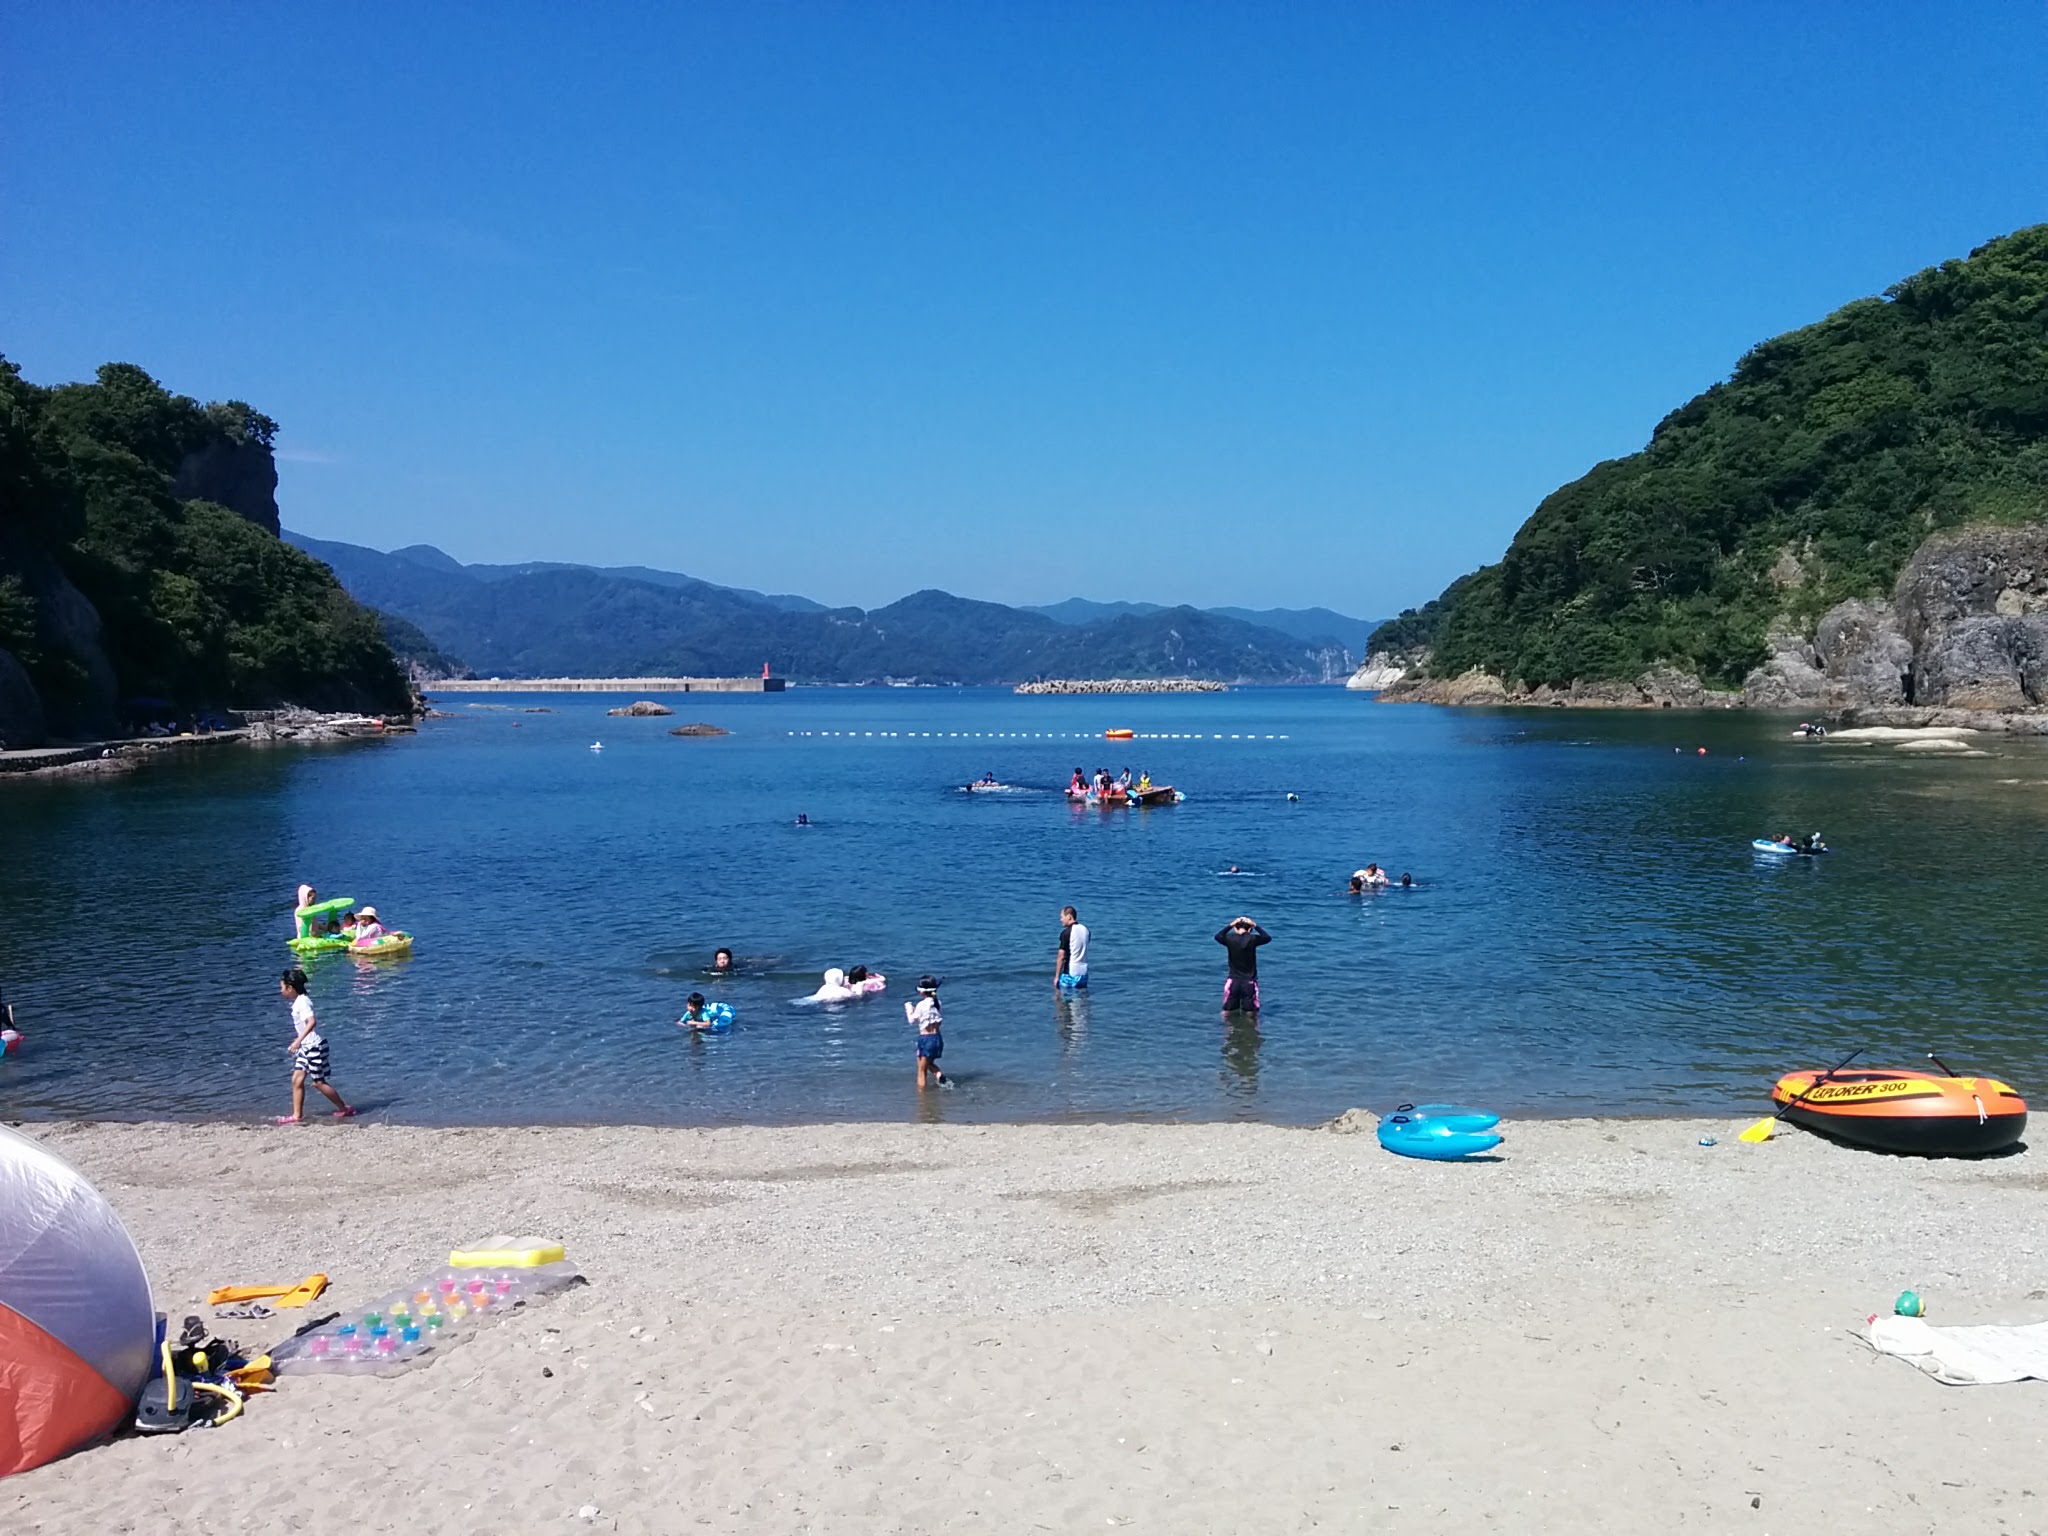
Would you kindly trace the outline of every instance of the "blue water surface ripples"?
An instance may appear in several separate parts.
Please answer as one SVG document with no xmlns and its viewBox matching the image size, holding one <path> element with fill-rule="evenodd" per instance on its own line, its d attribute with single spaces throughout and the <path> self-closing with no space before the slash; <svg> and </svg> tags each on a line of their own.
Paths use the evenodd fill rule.
<svg viewBox="0 0 2048 1536">
<path fill-rule="evenodd" d="M 461 700 L 414 738 L 329 750 L 216 750 L 117 781 L 0 785 L 0 979 L 31 1039 L 0 1063 L 0 1115 L 253 1117 L 281 1106 L 289 1031 L 275 987 L 297 883 L 357 897 L 419 937 L 410 960 L 313 962 L 312 990 L 344 1090 L 389 1118 L 434 1123 L 1115 1117 L 1318 1120 L 1351 1105 L 1446 1097 L 1547 1114 L 1750 1109 L 1778 1071 L 1869 1047 L 1877 1057 L 1911 1061 L 1927 1049 L 2040 1089 L 2048 1082 L 2039 981 L 2048 958 L 2048 749 L 1990 737 L 1991 757 L 1959 759 L 1789 738 L 1782 718 L 1724 714 L 1443 711 L 1319 689 L 1111 698 L 1023 698 L 992 690 L 815 690 L 683 700 L 731 736 L 678 740 L 666 719 L 609 719 L 606 696 Z M 1218 926 L 1243 911 L 1267 925 L 1262 1025 L 1221 1021 Z M 917 1095 L 901 1005 L 920 971 L 942 973 L 954 1093 Z M 1068 807 L 1060 792 L 1073 767 L 1144 768 L 1189 796 L 1171 809 L 1105 812 Z M 1050 987 L 1059 907 L 1069 901 L 1094 929 L 1092 989 L 1063 1000 Z M 858 961 L 891 977 L 885 997 L 845 1007 L 797 1007 L 826 967 Z M 696 1039 L 672 1026 L 693 987 L 739 1010 L 731 1033 Z M 1818 862 L 1754 856 L 1751 836 L 1823 830 L 1836 851 Z M 1350 898 L 1345 878 L 1369 860 L 1417 876 L 1418 889 Z M 1019 790 L 971 796 L 958 787 L 987 770 Z M 705 973 L 719 944 L 739 953 L 739 976 Z"/>
</svg>

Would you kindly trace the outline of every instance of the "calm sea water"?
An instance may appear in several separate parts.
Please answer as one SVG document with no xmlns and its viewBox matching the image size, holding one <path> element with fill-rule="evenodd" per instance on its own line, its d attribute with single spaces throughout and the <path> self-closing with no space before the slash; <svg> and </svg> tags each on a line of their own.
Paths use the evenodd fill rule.
<svg viewBox="0 0 2048 1536">
<path fill-rule="evenodd" d="M 418 1122 L 684 1122 L 1107 1116 L 1317 1120 L 1349 1107 L 1439 1097 L 1549 1114 L 1752 1109 L 1776 1072 L 1866 1047 L 1880 1060 L 1924 1053 L 2048 1088 L 2041 978 L 2048 963 L 2048 750 L 1998 741 L 1993 757 L 1954 762 L 1785 737 L 1785 721 L 1731 715 L 1443 712 L 1322 689 L 1116 699 L 1022 699 L 1000 691 L 821 690 L 685 701 L 682 712 L 730 727 L 723 740 L 671 739 L 668 720 L 607 719 L 608 697 L 494 698 L 554 711 L 462 707 L 410 739 L 336 749 L 218 752 L 114 782 L 0 786 L 0 979 L 31 1039 L 0 1063 L 0 1116 L 257 1116 L 283 1107 L 290 1026 L 275 989 L 297 883 L 368 902 L 419 939 L 409 960 L 322 958 L 308 968 L 339 1086 L 377 1114 Z M 1221 1023 L 1219 925 L 1243 912 L 1267 926 L 1262 1026 Z M 902 1002 L 920 971 L 942 973 L 953 1093 L 917 1093 Z M 1188 796 L 1171 809 L 1106 813 L 1070 808 L 1059 794 L 1072 768 L 1142 767 Z M 1093 929 L 1091 991 L 1068 1002 L 1051 989 L 1059 906 L 1070 901 Z M 826 967 L 859 961 L 891 977 L 886 996 L 849 1007 L 796 1007 Z M 693 1038 L 672 1025 L 693 986 L 738 1009 L 730 1034 Z M 1819 861 L 1758 859 L 1751 835 L 1821 829 L 1837 851 Z M 1418 890 L 1350 898 L 1345 877 L 1369 860 L 1416 875 Z M 715 981 L 703 972 L 718 945 L 737 951 L 745 974 Z M 969 796 L 956 787 L 990 769 L 1019 792 Z M 1110 725 L 1152 738 L 1106 744 Z"/>
</svg>

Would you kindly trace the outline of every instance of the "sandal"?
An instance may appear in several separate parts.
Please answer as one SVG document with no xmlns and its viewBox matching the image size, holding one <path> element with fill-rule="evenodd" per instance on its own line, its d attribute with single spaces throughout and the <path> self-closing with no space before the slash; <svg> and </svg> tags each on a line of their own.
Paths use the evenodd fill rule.
<svg viewBox="0 0 2048 1536">
<path fill-rule="evenodd" d="M 303 1116 L 290 1115 L 274 1117 L 273 1123 L 280 1126 L 303 1124 Z"/>
</svg>

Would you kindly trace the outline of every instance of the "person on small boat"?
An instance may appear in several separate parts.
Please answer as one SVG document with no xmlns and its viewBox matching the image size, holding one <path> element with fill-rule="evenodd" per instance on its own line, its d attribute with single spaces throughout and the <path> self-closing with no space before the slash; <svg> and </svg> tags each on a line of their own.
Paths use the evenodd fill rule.
<svg viewBox="0 0 2048 1536">
<path fill-rule="evenodd" d="M 1070 796 L 1084 796 L 1087 792 L 1087 785 L 1082 769 L 1076 766 L 1067 791 Z"/>
<path fill-rule="evenodd" d="M 1127 765 L 1122 771 L 1117 781 L 1117 786 L 1125 791 L 1129 790 L 1133 781 L 1133 774 Z"/>
<path fill-rule="evenodd" d="M 1772 840 L 1776 845 L 1794 851 L 1800 851 L 1800 845 L 1798 841 L 1792 834 L 1782 833 Z"/>
<path fill-rule="evenodd" d="M 356 924 L 352 942 L 359 947 L 384 936 L 386 930 L 380 922 L 376 907 L 365 905 L 355 914 Z"/>
<path fill-rule="evenodd" d="M 1151 778 L 1148 771 L 1141 771 L 1137 783 L 1137 787 L 1140 792 L 1147 792 L 1153 787 Z"/>
<path fill-rule="evenodd" d="M 1391 884 L 1390 878 L 1382 868 L 1375 863 L 1370 863 L 1362 870 L 1358 871 L 1355 878 L 1361 880 L 1365 887 L 1373 889 L 1383 888 Z"/>
</svg>

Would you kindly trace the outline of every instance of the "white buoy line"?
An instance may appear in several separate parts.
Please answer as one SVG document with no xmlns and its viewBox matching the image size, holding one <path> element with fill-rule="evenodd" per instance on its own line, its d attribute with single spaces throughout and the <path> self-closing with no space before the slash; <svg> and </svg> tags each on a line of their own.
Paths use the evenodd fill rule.
<svg viewBox="0 0 2048 1536">
<path fill-rule="evenodd" d="M 1044 732 L 789 730 L 786 734 L 791 737 L 937 739 L 1111 741 L 1100 732 Z M 1190 741 L 1217 740 L 1270 741 L 1291 739 L 1289 734 L 1142 732 L 1125 739 L 1143 741 Z"/>
</svg>

